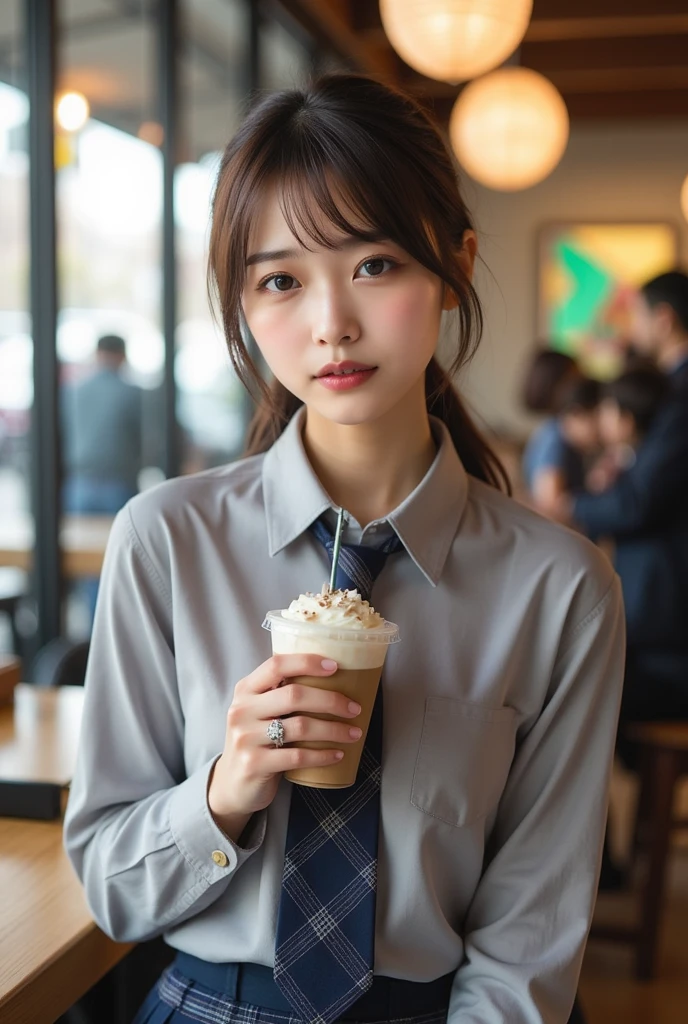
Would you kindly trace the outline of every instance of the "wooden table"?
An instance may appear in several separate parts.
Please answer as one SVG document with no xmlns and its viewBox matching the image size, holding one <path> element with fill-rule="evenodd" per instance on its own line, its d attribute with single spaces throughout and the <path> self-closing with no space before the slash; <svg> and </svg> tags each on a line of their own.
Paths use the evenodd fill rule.
<svg viewBox="0 0 688 1024">
<path fill-rule="evenodd" d="M 9 656 L 4 654 L 0 654 L 0 705 L 11 703 L 14 691 L 20 679 L 21 667 L 21 663 L 19 659 L 13 656 Z"/>
<path fill-rule="evenodd" d="M 101 571 L 106 544 L 113 521 L 112 516 L 94 516 L 68 515 L 63 517 L 60 538 L 63 551 L 63 567 L 66 577 L 99 576 Z M 0 523 L 0 566 L 13 566 L 27 570 L 31 568 L 34 540 L 34 527 L 32 517 L 21 517 Z"/>
<path fill-rule="evenodd" d="M 92 919 L 80 885 L 62 848 L 62 823 L 0 818 L 0 1021 L 4 1024 L 52 1024 L 58 1017 L 131 950 L 132 945 L 114 943 L 101 932 Z M 0 708 L 0 776 L 13 772 L 33 779 L 54 780 L 71 777 L 81 717 L 83 690 L 79 686 L 45 690 L 20 683 L 15 692 L 15 707 Z"/>
</svg>

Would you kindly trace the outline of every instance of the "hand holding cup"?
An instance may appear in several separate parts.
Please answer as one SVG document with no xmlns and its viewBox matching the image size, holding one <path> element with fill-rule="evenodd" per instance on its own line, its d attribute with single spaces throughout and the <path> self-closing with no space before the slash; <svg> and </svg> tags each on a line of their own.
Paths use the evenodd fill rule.
<svg viewBox="0 0 688 1024">
<path fill-rule="evenodd" d="M 236 840 L 253 813 L 268 806 L 275 796 L 283 772 L 304 768 L 320 768 L 338 763 L 343 758 L 343 748 L 360 740 L 362 730 L 351 721 L 361 713 L 360 705 L 339 692 L 290 681 L 302 677 L 329 679 L 337 670 L 337 663 L 318 654 L 276 654 L 236 684 L 232 704 L 228 710 L 224 749 L 214 767 L 208 791 L 208 803 L 214 818 L 226 834 Z M 268 739 L 268 727 L 274 719 L 282 719 L 285 746 L 277 747 Z M 310 747 L 292 747 L 294 741 L 308 742 Z"/>
</svg>

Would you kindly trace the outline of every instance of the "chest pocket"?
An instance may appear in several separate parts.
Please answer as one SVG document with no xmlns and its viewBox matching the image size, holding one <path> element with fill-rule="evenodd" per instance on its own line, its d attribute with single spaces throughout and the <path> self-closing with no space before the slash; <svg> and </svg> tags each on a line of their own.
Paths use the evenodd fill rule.
<svg viewBox="0 0 688 1024">
<path fill-rule="evenodd" d="M 504 788 L 515 749 L 516 715 L 513 708 L 493 709 L 448 698 L 427 698 L 423 727 L 412 784 L 411 803 L 420 810 L 453 826 L 466 826 L 485 817 L 495 810 Z"/>
</svg>

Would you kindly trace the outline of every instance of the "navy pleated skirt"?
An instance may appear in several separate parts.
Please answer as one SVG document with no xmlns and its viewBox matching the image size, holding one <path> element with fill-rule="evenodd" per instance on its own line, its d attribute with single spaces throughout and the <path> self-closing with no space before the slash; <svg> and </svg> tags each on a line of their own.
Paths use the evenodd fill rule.
<svg viewBox="0 0 688 1024">
<path fill-rule="evenodd" d="M 133 1024 L 188 1024 L 195 1021 L 204 1024 L 301 1024 L 299 1018 L 280 1011 L 233 1000 L 223 993 L 209 988 L 184 976 L 174 965 L 165 970 L 137 1013 Z M 400 1019 L 394 1024 L 446 1024 L 447 1012 L 435 1012 Z M 376 1024 L 388 1024 L 381 1021 Z"/>
</svg>

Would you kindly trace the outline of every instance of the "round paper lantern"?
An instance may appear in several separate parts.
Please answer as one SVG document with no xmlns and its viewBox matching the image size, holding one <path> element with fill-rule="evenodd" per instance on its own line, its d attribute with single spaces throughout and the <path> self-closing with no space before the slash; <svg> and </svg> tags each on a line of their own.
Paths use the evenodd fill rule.
<svg viewBox="0 0 688 1024">
<path fill-rule="evenodd" d="M 449 129 L 453 149 L 462 166 L 475 180 L 495 190 L 515 191 L 527 188 L 546 178 L 558 164 L 566 149 L 569 133 L 569 117 L 564 100 L 551 82 L 533 70 L 517 67 L 505 67 L 467 85 L 460 94 L 452 112 Z"/>
<path fill-rule="evenodd" d="M 383 26 L 392 46 L 407 64 L 428 77 L 456 83 L 478 76 L 498 66 L 512 54 L 524 37 L 532 12 L 532 0 L 380 0 L 380 13 Z"/>
<path fill-rule="evenodd" d="M 688 175 L 683 183 L 681 191 L 681 199 L 680 197 L 682 213 L 688 222 Z"/>
</svg>

